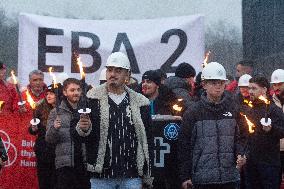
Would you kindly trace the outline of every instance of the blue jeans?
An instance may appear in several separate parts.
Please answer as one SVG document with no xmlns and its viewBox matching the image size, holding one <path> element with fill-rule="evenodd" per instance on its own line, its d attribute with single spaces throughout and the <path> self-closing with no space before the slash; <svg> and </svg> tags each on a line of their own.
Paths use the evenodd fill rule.
<svg viewBox="0 0 284 189">
<path fill-rule="evenodd" d="M 98 179 L 92 178 L 91 180 L 90 178 L 91 184 L 91 189 L 142 189 L 142 180 L 139 178 L 133 178 L 115 179 Z"/>
</svg>

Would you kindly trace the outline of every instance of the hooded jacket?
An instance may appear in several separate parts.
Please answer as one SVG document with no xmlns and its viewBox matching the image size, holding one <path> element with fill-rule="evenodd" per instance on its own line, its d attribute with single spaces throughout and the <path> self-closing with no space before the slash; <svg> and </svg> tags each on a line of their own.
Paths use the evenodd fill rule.
<svg viewBox="0 0 284 189">
<path fill-rule="evenodd" d="M 178 98 L 182 98 L 184 101 L 186 108 L 191 107 L 189 106 L 193 104 L 192 99 L 190 95 L 190 91 L 191 87 L 190 86 L 186 80 L 186 79 L 174 76 L 170 77 L 165 80 L 165 86 L 166 86 L 174 92 Z"/>
<path fill-rule="evenodd" d="M 183 117 L 183 119 L 179 144 L 179 155 L 180 175 L 182 182 L 192 178 L 193 184 L 223 184 L 233 182 L 237 182 L 239 179 L 239 173 L 236 167 L 236 157 L 244 149 L 240 140 L 238 124 L 239 122 L 239 113 L 231 99 L 225 92 L 221 100 L 218 104 L 216 104 L 208 101 L 205 93 L 201 96 L 201 100 L 197 102 L 186 111 Z"/>
</svg>

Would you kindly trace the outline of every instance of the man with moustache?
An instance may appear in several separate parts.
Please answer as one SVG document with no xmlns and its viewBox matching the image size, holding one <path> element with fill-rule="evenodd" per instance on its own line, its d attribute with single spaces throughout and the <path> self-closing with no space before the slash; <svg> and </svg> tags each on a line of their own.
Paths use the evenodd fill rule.
<svg viewBox="0 0 284 189">
<path fill-rule="evenodd" d="M 241 155 L 243 150 L 239 137 L 239 113 L 227 92 L 225 93 L 226 72 L 223 66 L 216 62 L 211 62 L 203 69 L 201 77 L 205 91 L 202 95 L 200 101 L 197 102 L 184 113 L 179 141 L 179 159 L 180 177 L 183 189 L 188 189 L 192 187 L 199 189 L 235 189 L 240 179 L 238 170 L 236 166 L 241 167 L 244 161 Z"/>
<path fill-rule="evenodd" d="M 250 134 L 249 144 L 246 167 L 245 168 L 245 173 L 246 189 L 257 189 L 261 188 L 268 189 L 279 189 L 280 174 L 280 150 L 279 152 L 280 144 L 280 139 L 284 137 L 284 115 L 280 108 L 279 108 L 273 103 L 269 104 L 268 109 L 263 101 L 258 98 L 262 96 L 269 100 L 270 100 L 268 91 L 270 86 L 268 80 L 264 77 L 257 76 L 259 77 L 254 77 L 249 80 L 249 91 L 250 99 L 253 103 L 253 107 L 244 113 L 253 124 L 255 125 L 254 132 Z M 269 119 L 265 120 L 265 114 Z"/>
<path fill-rule="evenodd" d="M 71 137 L 71 133 L 73 129 L 71 127 L 71 121 L 74 115 L 77 111 L 77 107 L 82 91 L 80 85 L 81 85 L 80 81 L 74 78 L 67 78 L 63 83 L 63 94 L 64 96 L 57 112 L 56 107 L 50 112 L 47 123 L 47 130 L 45 139 L 49 143 L 55 145 L 55 157 L 56 175 L 57 179 L 56 188 L 59 189 L 86 189 L 90 188 L 89 178 L 86 173 L 83 163 L 83 159 L 84 145 L 78 142 Z"/>
<path fill-rule="evenodd" d="M 120 52 L 114 52 L 108 57 L 106 65 L 106 76 L 107 82 L 97 87 L 90 90 L 87 94 L 89 101 L 89 108 L 91 108 L 91 113 L 88 115 L 82 115 L 76 122 L 77 135 L 81 136 L 85 141 L 87 150 L 87 168 L 91 175 L 91 189 L 116 189 L 114 188 L 140 189 L 143 181 L 144 186 L 151 187 L 152 181 L 150 170 L 151 166 L 150 162 L 151 156 L 151 144 L 152 140 L 150 134 L 151 119 L 149 109 L 149 100 L 141 94 L 135 92 L 126 86 L 130 76 L 130 63 L 128 57 L 124 54 Z"/>
</svg>

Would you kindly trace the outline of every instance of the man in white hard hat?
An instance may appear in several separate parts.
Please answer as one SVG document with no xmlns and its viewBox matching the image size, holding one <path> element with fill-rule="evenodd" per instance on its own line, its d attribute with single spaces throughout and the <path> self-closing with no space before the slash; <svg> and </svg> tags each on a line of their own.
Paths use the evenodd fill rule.
<svg viewBox="0 0 284 189">
<path fill-rule="evenodd" d="M 243 105 L 249 105 L 249 90 L 248 85 L 249 87 L 249 81 L 252 77 L 248 74 L 243 74 L 245 75 L 242 75 L 239 79 L 238 83 L 239 91 L 236 95 L 236 100 L 238 105 L 242 106 Z"/>
<path fill-rule="evenodd" d="M 241 167 L 245 160 L 241 155 L 243 151 L 243 148 L 240 142 L 238 128 L 239 118 L 239 113 L 236 109 L 228 93 L 224 93 L 226 78 L 226 72 L 223 66 L 216 62 L 211 62 L 203 69 L 202 74 L 203 85 L 206 92 L 201 96 L 201 100 L 196 103 L 186 111 L 183 117 L 179 148 L 180 175 L 182 182 L 182 188 L 187 189 L 192 185 L 196 188 L 218 188 L 235 189 L 240 179 L 239 172 L 236 166 Z"/>
<path fill-rule="evenodd" d="M 278 69 L 274 71 L 271 76 L 271 82 L 273 90 L 274 93 L 272 97 L 273 101 L 276 105 L 277 106 L 282 109 L 282 110 L 284 114 L 284 70 L 282 69 Z M 284 139 L 281 139 L 280 142 L 280 147 L 281 165 L 281 169 L 282 175 L 284 172 Z"/>
<path fill-rule="evenodd" d="M 79 120 L 75 121 L 77 134 L 85 140 L 87 151 L 87 169 L 91 175 L 91 189 L 106 188 L 127 188 L 140 189 L 142 186 L 142 182 L 149 187 L 152 185 L 152 179 L 150 175 L 150 158 L 151 146 L 151 139 L 149 130 L 151 122 L 149 107 L 149 100 L 141 94 L 135 92 L 126 86 L 130 76 L 130 63 L 128 57 L 124 54 L 120 52 L 115 52 L 108 57 L 106 65 L 106 76 L 107 82 L 97 87 L 90 90 L 87 94 L 91 111 L 90 115 L 81 115 Z"/>
</svg>

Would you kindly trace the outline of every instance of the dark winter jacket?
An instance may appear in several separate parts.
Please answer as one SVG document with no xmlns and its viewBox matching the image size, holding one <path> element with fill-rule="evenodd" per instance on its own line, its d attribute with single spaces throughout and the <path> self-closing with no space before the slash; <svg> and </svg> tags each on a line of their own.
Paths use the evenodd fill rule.
<svg viewBox="0 0 284 189">
<path fill-rule="evenodd" d="M 87 133 L 83 132 L 77 125 L 76 129 L 78 131 L 74 133 L 74 138 L 83 137 L 82 139 L 86 144 L 87 155 L 88 171 L 96 173 L 102 173 L 102 171 L 105 167 L 105 161 L 107 157 L 106 156 L 107 141 L 109 128 L 109 109 L 108 94 L 105 83 L 104 84 L 92 89 L 86 94 L 89 99 L 88 105 L 91 109 L 90 119 L 91 117 L 92 126 Z M 152 148 L 152 139 L 150 130 L 151 120 L 149 109 L 149 100 L 141 94 L 135 92 L 127 87 L 125 87 L 126 91 L 129 95 L 131 115 L 135 129 L 136 134 L 138 141 L 136 163 L 139 176 L 144 176 L 144 182 L 151 182 L 150 173 L 150 169 L 151 165 L 150 163 Z M 79 116 L 72 121 L 72 124 L 77 124 L 79 120 Z M 113 143 L 117 141 L 112 141 Z"/>
<path fill-rule="evenodd" d="M 239 113 L 231 99 L 225 92 L 220 103 L 216 104 L 209 102 L 205 94 L 201 96 L 201 100 L 197 102 L 186 111 L 183 117 L 183 121 L 181 131 L 179 150 L 180 178 L 183 182 L 189 179 L 192 179 L 193 184 L 222 184 L 232 182 L 237 182 L 239 179 L 239 173 L 236 167 L 236 156 L 241 153 L 243 147 L 240 142 L 238 125 L 239 121 Z"/>
<path fill-rule="evenodd" d="M 249 154 L 248 163 L 252 163 L 256 164 L 259 163 L 280 166 L 280 150 L 279 152 L 280 144 L 280 140 L 278 139 L 284 138 L 284 115 L 280 108 L 275 105 L 276 104 L 271 104 L 268 109 L 268 117 L 271 119 L 272 123 L 271 125 L 272 127 L 271 131 L 267 132 L 264 131 L 260 122 L 261 119 L 265 117 L 266 105 L 262 102 L 258 101 L 254 101 L 253 108 L 248 109 L 244 113 L 252 123 L 256 126 L 254 130 L 255 130 L 253 134 L 248 135 L 249 145 Z M 246 127 L 248 125 L 243 125 Z"/>
<path fill-rule="evenodd" d="M 39 163 L 44 162 L 42 163 L 49 162 L 54 162 L 55 154 L 55 149 L 54 145 L 50 144 L 45 141 L 46 129 L 47 122 L 49 114 L 53 107 L 52 105 L 48 104 L 46 100 L 43 100 L 37 107 L 35 115 L 40 121 L 41 122 L 37 125 L 38 129 L 37 131 L 33 131 L 30 125 L 29 129 L 29 133 L 33 135 L 37 135 L 34 148 L 35 154 L 36 152 L 37 162 Z"/>
<path fill-rule="evenodd" d="M 178 98 L 182 98 L 184 100 L 186 108 L 191 107 L 189 106 L 193 104 L 192 99 L 190 95 L 191 86 L 190 86 L 186 80 L 187 79 L 177 77 L 175 76 L 171 76 L 173 77 L 168 77 L 165 81 L 165 86 L 166 86 L 174 92 Z"/>
<path fill-rule="evenodd" d="M 178 102 L 178 99 L 175 93 L 171 90 L 165 86 L 161 85 L 159 89 L 159 93 L 158 97 L 154 100 L 154 114 L 169 115 L 177 115 L 177 112 L 173 109 L 173 105 L 177 104 L 183 108 L 181 114 L 185 109 L 183 102 Z M 181 115 L 180 113 L 179 115 Z"/>
</svg>

